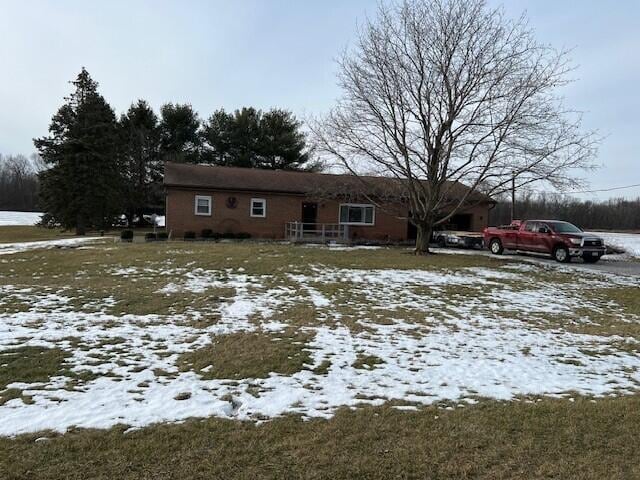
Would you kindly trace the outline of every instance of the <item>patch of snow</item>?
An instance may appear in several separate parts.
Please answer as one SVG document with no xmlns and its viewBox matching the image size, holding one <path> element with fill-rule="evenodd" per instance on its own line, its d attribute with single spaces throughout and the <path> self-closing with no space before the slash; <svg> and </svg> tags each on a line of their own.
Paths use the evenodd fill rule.
<svg viewBox="0 0 640 480">
<path fill-rule="evenodd" d="M 363 250 L 378 250 L 384 247 L 381 246 L 373 245 L 347 245 L 335 243 L 327 243 L 326 247 L 334 251 L 340 251 Z"/>
<path fill-rule="evenodd" d="M 76 237 L 76 238 L 42 241 L 25 242 L 15 243 L 0 244 L 0 255 L 13 254 L 36 249 L 43 249 L 72 247 L 78 245 L 88 242 L 104 239 L 104 237 Z"/>
<path fill-rule="evenodd" d="M 640 234 L 607 232 L 596 232 L 593 234 L 599 236 L 605 240 L 605 244 L 617 247 L 622 248 L 628 256 L 640 258 Z"/>
<path fill-rule="evenodd" d="M 37 224 L 41 220 L 42 212 L 31 212 L 9 211 L 0 211 L 0 226 L 28 226 Z"/>
</svg>

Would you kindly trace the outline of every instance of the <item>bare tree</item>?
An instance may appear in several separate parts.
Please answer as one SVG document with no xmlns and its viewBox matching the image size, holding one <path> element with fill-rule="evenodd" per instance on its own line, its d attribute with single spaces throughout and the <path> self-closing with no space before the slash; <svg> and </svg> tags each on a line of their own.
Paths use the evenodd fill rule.
<svg viewBox="0 0 640 480">
<path fill-rule="evenodd" d="M 593 132 L 582 133 L 580 115 L 564 107 L 557 88 L 568 83 L 571 67 L 567 53 L 536 42 L 524 16 L 516 21 L 506 19 L 502 8 L 490 9 L 483 0 L 410 0 L 379 6 L 377 18 L 366 22 L 361 30 L 355 47 L 344 52 L 339 62 L 339 81 L 343 94 L 336 107 L 324 118 L 311 124 L 318 152 L 337 161 L 365 181 L 364 173 L 395 177 L 406 187 L 408 220 L 417 226 L 416 254 L 428 253 L 428 242 L 434 227 L 445 222 L 458 212 L 486 199 L 482 194 L 493 195 L 509 190 L 514 182 L 516 188 L 542 180 L 559 189 L 576 186 L 575 169 L 591 168 L 597 142 Z"/>
<path fill-rule="evenodd" d="M 34 153 L 28 158 L 22 154 L 2 156 L 0 153 L 0 209 L 19 210 L 32 210 L 36 209 L 38 181 L 37 174 L 42 168 L 42 161 L 38 155 Z"/>
</svg>

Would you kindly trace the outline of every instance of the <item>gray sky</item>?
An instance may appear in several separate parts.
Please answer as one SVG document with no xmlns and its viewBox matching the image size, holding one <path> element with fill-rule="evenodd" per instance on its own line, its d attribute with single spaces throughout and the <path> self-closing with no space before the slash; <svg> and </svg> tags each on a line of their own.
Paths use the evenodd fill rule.
<svg viewBox="0 0 640 480">
<path fill-rule="evenodd" d="M 244 106 L 287 108 L 301 117 L 329 110 L 339 93 L 335 83 L 335 56 L 354 39 L 357 23 L 376 10 L 375 0 L 280 0 L 172 1 L 0 0 L 0 153 L 32 153 L 32 138 L 46 134 L 50 118 L 70 92 L 69 82 L 84 65 L 100 84 L 100 91 L 119 114 L 133 101 L 143 97 L 156 109 L 164 102 L 188 102 L 205 118 L 220 106 L 230 110 Z M 640 27 L 640 2 L 633 0 L 605 1 L 511 0 L 503 3 L 511 16 L 517 16 L 526 11 L 540 41 L 559 47 L 573 47 L 577 81 L 565 90 L 568 106 L 584 111 L 585 127 L 598 129 L 605 138 L 597 161 L 603 167 L 587 176 L 592 190 L 640 183 Z M 640 188 L 585 195 L 590 198 L 602 199 L 612 196 L 640 197 Z"/>
</svg>

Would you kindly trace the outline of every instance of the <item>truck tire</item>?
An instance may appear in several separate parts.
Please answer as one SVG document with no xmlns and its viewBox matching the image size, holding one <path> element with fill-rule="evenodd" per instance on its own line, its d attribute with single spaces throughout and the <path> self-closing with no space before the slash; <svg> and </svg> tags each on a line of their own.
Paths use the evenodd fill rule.
<svg viewBox="0 0 640 480">
<path fill-rule="evenodd" d="M 569 262 L 571 257 L 570 257 L 568 249 L 565 246 L 559 245 L 554 248 L 553 253 L 553 257 L 557 262 L 562 263 L 567 263 Z"/>
<path fill-rule="evenodd" d="M 503 253 L 504 249 L 500 240 L 496 238 L 492 238 L 489 244 L 489 248 L 492 254 L 496 255 L 500 255 Z"/>
<path fill-rule="evenodd" d="M 442 236 L 441 235 L 438 239 L 437 243 L 438 247 L 443 248 L 444 248 L 447 246 L 446 243 L 446 239 Z"/>
</svg>

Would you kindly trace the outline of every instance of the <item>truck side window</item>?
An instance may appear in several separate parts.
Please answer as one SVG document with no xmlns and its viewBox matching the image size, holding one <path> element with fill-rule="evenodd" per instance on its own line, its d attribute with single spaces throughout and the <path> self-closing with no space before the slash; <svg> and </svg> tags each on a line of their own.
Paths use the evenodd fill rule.
<svg viewBox="0 0 640 480">
<path fill-rule="evenodd" d="M 524 230 L 528 232 L 532 232 L 537 231 L 537 228 L 533 228 L 538 226 L 537 225 L 535 222 L 527 222 Z"/>
</svg>

